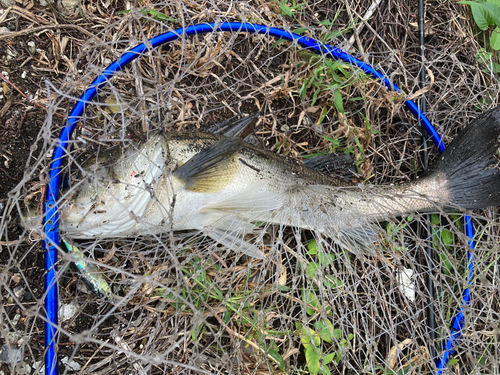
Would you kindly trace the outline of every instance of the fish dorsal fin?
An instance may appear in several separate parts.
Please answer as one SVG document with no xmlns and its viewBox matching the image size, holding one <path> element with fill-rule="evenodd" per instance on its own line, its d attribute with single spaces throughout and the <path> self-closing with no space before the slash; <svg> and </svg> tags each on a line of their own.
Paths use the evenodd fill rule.
<svg viewBox="0 0 500 375">
<path fill-rule="evenodd" d="M 343 154 L 326 154 L 324 155 L 319 155 L 311 158 L 304 161 L 304 165 L 309 168 L 322 173 L 342 179 L 344 181 L 351 183 L 353 179 L 357 176 L 355 164 L 350 156 Z"/>
<path fill-rule="evenodd" d="M 246 117 L 241 117 L 241 115 L 234 116 L 220 123 L 213 126 L 206 130 L 209 133 L 215 134 L 219 134 L 223 135 L 227 137 L 238 137 L 244 139 L 253 131 L 258 120 L 262 112 L 257 112 L 257 113 L 250 115 Z"/>
<path fill-rule="evenodd" d="M 233 179 L 239 169 L 239 164 L 237 160 L 237 156 L 242 147 L 244 142 L 239 138 L 223 138 L 212 145 L 208 148 L 198 153 L 175 171 L 174 176 L 184 182 L 186 190 L 205 193 L 214 193 L 223 190 Z"/>
</svg>

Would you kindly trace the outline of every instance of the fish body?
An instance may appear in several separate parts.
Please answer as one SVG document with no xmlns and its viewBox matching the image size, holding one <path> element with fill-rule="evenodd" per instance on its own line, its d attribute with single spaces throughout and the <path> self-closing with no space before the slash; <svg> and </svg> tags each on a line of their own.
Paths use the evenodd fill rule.
<svg viewBox="0 0 500 375">
<path fill-rule="evenodd" d="M 197 230 L 230 248 L 260 258 L 264 255 L 256 246 L 245 240 L 247 234 L 259 232 L 257 223 L 279 224 L 312 230 L 333 239 L 343 246 L 372 241 L 375 230 L 373 223 L 409 213 L 434 211 L 440 208 L 459 208 L 471 209 L 500 204 L 500 175 L 495 154 L 500 146 L 500 111 L 496 109 L 475 120 L 450 146 L 438 162 L 432 173 L 405 185 L 391 186 L 352 185 L 293 162 L 236 138 L 229 138 L 213 134 L 170 132 L 155 133 L 145 142 L 105 153 L 83 168 L 77 184 L 71 188 L 61 209 L 61 230 L 73 238 L 106 237 L 126 237 L 140 235 L 151 235 L 184 230 Z"/>
</svg>

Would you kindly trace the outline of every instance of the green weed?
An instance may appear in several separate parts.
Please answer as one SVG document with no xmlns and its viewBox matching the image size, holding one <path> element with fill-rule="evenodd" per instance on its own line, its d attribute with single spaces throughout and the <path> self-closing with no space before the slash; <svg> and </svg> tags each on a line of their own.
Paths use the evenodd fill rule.
<svg viewBox="0 0 500 375">
<path fill-rule="evenodd" d="M 299 93 L 302 100 L 311 99 L 311 106 L 315 105 L 319 98 L 329 97 L 330 104 L 334 105 L 338 112 L 344 114 L 344 107 L 342 95 L 340 90 L 352 84 L 353 80 L 352 68 L 346 64 L 339 61 L 332 61 L 307 51 L 302 51 L 299 55 L 305 60 L 298 63 L 299 67 L 306 65 L 314 67 L 311 73 L 306 77 L 301 79 L 302 84 Z"/>
<path fill-rule="evenodd" d="M 267 326 L 267 321 L 258 318 L 267 312 L 276 311 L 276 306 L 271 306 L 265 311 L 251 303 L 249 297 L 256 291 L 246 289 L 240 290 L 222 290 L 218 288 L 216 283 L 210 275 L 214 271 L 220 271 L 219 266 L 214 263 L 203 262 L 200 258 L 194 257 L 188 264 L 180 267 L 180 271 L 184 274 L 184 278 L 189 282 L 189 286 L 181 286 L 176 293 L 168 292 L 163 288 L 156 288 L 153 296 L 161 296 L 167 299 L 175 310 L 193 314 L 192 308 L 202 313 L 216 309 L 223 308 L 221 323 L 221 329 L 227 328 L 229 324 L 238 327 L 238 334 L 244 336 L 246 342 L 254 342 L 260 350 L 255 355 L 265 355 L 272 358 L 272 360 L 282 371 L 286 367 L 279 348 L 273 338 L 289 337 L 294 332 L 274 330 L 272 326 Z M 199 342 L 207 330 L 207 321 L 191 329 L 191 338 L 194 343 Z M 251 274 L 250 269 L 245 281 L 249 282 Z M 270 292 L 269 289 L 262 292 Z"/>
<path fill-rule="evenodd" d="M 314 321 L 311 326 L 307 325 L 296 324 L 298 334 L 303 345 L 307 368 L 310 374 L 323 374 L 328 375 L 331 373 L 328 365 L 335 360 L 336 364 L 340 361 L 342 349 L 349 346 L 349 341 L 353 339 L 354 335 L 350 333 L 348 334 L 339 329 L 335 328 L 332 322 L 328 317 L 332 317 L 332 311 L 330 306 L 322 306 L 319 298 L 316 296 L 320 287 L 313 287 L 310 289 L 303 288 L 301 296 L 306 308 L 306 312 Z M 322 287 L 329 289 L 339 288 L 342 284 L 341 281 L 325 272 L 336 259 L 334 254 L 329 253 L 322 251 L 320 244 L 315 240 L 310 240 L 307 245 L 308 253 L 312 260 L 303 265 L 299 263 L 300 268 L 304 269 L 310 279 L 322 283 Z M 320 311 L 325 311 L 327 317 L 315 318 Z"/>
<path fill-rule="evenodd" d="M 291 0 L 292 5 L 288 5 L 289 1 L 287 0 L 278 0 L 276 1 L 280 8 L 280 12 L 282 15 L 291 17 L 296 18 L 296 16 L 302 13 L 302 10 L 303 6 L 307 3 L 300 3 L 300 4 L 295 0 Z"/>
<path fill-rule="evenodd" d="M 414 219 L 412 215 L 409 215 L 397 223 L 387 222 L 385 230 L 388 236 L 384 241 L 383 244 L 386 249 L 389 248 L 390 251 L 406 252 L 408 250 L 404 244 L 399 244 L 399 239 L 402 239 L 401 233 Z"/>
<path fill-rule="evenodd" d="M 311 154 L 303 155 L 303 159 L 308 159 L 319 156 L 335 153 L 342 151 L 340 148 L 341 140 L 338 138 L 334 138 L 326 136 L 320 136 L 324 139 L 329 142 L 328 146 L 327 146 L 326 150 L 316 152 Z"/>
<path fill-rule="evenodd" d="M 352 157 L 358 173 L 361 174 L 361 165 L 366 161 L 365 156 L 365 148 L 360 139 L 361 138 L 359 132 L 356 128 L 350 128 L 348 136 L 344 137 L 335 138 L 321 135 L 322 138 L 328 142 L 326 149 L 311 154 L 303 155 L 304 160 L 319 156 L 343 152 L 345 154 Z"/>
<path fill-rule="evenodd" d="M 469 5 L 474 20 L 477 26 L 481 30 L 478 36 L 478 40 L 486 47 L 480 50 L 476 57 L 481 62 L 487 64 L 489 70 L 495 73 L 500 73 L 500 64 L 498 64 L 498 55 L 494 52 L 500 50 L 500 0 L 475 0 L 473 1 L 465 0 L 458 3 Z"/>
<path fill-rule="evenodd" d="M 144 16 L 148 16 L 152 18 L 157 21 L 161 22 L 176 23 L 180 23 L 178 22 L 180 21 L 173 17 L 169 16 L 164 13 L 157 11 L 153 9 L 144 9 L 139 12 Z M 129 14 L 131 10 L 125 10 L 117 12 L 117 14 Z"/>
<path fill-rule="evenodd" d="M 328 288 L 336 288 L 341 286 L 341 281 L 334 277 L 323 271 L 328 269 L 331 264 L 335 261 L 335 254 L 322 251 L 318 245 L 316 240 L 310 240 L 307 246 L 309 255 L 314 259 L 307 263 L 307 273 L 312 281 L 318 273 L 322 272 L 323 285 Z M 310 300 L 310 305 L 318 308 L 320 307 L 317 303 L 313 291 L 304 291 L 303 297 Z M 313 310 L 309 308 L 308 312 L 311 316 L 314 314 Z M 302 266 L 299 262 L 299 266 L 302 267 Z"/>
<path fill-rule="evenodd" d="M 342 349 L 349 347 L 349 341 L 353 340 L 354 336 L 352 333 L 346 335 L 342 330 L 334 328 L 333 323 L 328 319 L 321 319 L 314 322 L 313 328 L 303 326 L 297 323 L 297 329 L 300 335 L 301 341 L 304 348 L 307 367 L 310 373 L 314 375 L 321 374 L 330 375 L 331 373 L 328 365 L 335 360 L 336 365 L 340 362 Z M 325 354 L 326 350 L 330 353 Z"/>
</svg>

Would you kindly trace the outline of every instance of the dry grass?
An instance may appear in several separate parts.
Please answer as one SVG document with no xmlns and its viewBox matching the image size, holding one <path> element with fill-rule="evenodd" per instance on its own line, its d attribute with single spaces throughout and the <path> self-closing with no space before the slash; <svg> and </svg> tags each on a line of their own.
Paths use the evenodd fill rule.
<svg viewBox="0 0 500 375">
<path fill-rule="evenodd" d="M 328 366 L 331 373 L 409 374 L 434 372 L 426 324 L 425 251 L 425 217 L 417 215 L 394 221 L 387 239 L 397 249 L 385 249 L 376 257 L 354 256 L 331 246 L 328 263 L 309 251 L 313 234 L 280 227 L 269 231 L 268 259 L 263 263 L 226 251 L 207 239 L 184 246 L 170 235 L 113 240 L 78 241 L 91 260 L 96 260 L 117 293 L 127 298 L 120 306 L 111 306 L 87 292 L 76 274 L 64 271 L 69 261 L 63 257 L 60 264 L 60 302 L 77 306 L 76 314 L 61 323 L 59 356 L 79 364 L 77 371 L 62 363 L 61 373 L 103 374 L 108 373 L 307 373 L 307 328 L 320 332 L 315 344 L 322 355 L 337 353 Z M 27 208 L 40 206 L 52 148 L 64 121 L 77 97 L 104 68 L 128 49 L 162 32 L 202 22 L 249 21 L 292 30 L 307 27 L 306 35 L 339 46 L 386 73 L 408 96 L 419 92 L 417 8 L 403 1 L 381 1 L 372 17 L 365 24 L 360 22 L 372 1 L 317 1 L 300 4 L 287 16 L 279 2 L 142 2 L 139 6 L 110 0 L 79 3 L 75 11 L 32 2 L 12 6 L 0 14 L 0 24 L 11 31 L 0 35 L 0 62 L 13 84 L 33 97 L 31 102 L 12 91 L 0 99 L 0 139 L 1 172 L 8 178 L 0 200 L 4 208 L 0 221 L 1 272 L 0 343 L 22 351 L 22 362 L 2 366 L 4 373 L 32 373 L 43 357 L 43 255 L 40 238 L 16 226 L 17 216 Z M 265 36 L 222 33 L 187 38 L 152 51 L 121 72 L 100 92 L 76 131 L 65 171 L 71 173 L 90 155 L 157 129 L 197 131 L 241 113 L 263 112 L 255 136 L 264 147 L 292 159 L 332 151 L 332 143 L 322 136 L 338 139 L 337 151 L 347 150 L 358 167 L 357 181 L 378 184 L 407 182 L 423 172 L 423 152 L 420 127 L 403 105 L 401 96 L 390 93 L 355 68 L 344 65 L 328 69 L 325 56 L 313 57 L 295 46 Z M 480 47 L 465 7 L 450 1 L 428 3 L 426 49 L 428 116 L 447 143 L 477 114 L 498 104 L 498 76 L 485 72 L 485 65 L 475 57 Z M 475 214 L 478 236 L 476 276 L 463 337 L 451 373 L 494 373 L 498 367 L 498 229 L 495 209 Z M 461 300 L 466 268 L 464 235 L 455 217 L 434 218 L 434 239 L 450 230 L 454 242 L 444 245 L 435 239 L 436 259 L 435 279 L 438 337 L 446 337 L 449 320 Z M 399 288 L 402 269 L 413 270 L 416 300 L 410 301 Z M 340 112 L 331 85 L 337 75 L 344 111 Z M 318 75 L 308 89 L 303 85 Z M 438 154 L 430 148 L 430 160 Z M 320 23 L 330 19 L 332 26 Z"/>
</svg>

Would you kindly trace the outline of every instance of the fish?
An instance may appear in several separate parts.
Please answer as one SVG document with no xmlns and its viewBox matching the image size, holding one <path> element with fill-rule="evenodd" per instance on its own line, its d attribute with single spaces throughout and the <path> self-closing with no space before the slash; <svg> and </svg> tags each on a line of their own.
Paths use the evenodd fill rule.
<svg viewBox="0 0 500 375">
<path fill-rule="evenodd" d="M 236 137 L 194 132 L 160 131 L 150 133 L 148 139 L 103 152 L 81 168 L 71 187 L 63 195 L 64 199 L 60 206 L 60 230 L 67 237 L 73 239 L 96 238 L 119 238 L 170 233 L 181 231 L 196 231 L 233 250 L 260 259 L 266 258 L 262 248 L 247 238 L 262 236 L 262 224 L 301 228 L 330 239 L 347 250 L 371 248 L 376 240 L 380 222 L 396 217 L 417 213 L 477 209 L 500 205 L 500 106 L 475 119 L 453 140 L 429 171 L 409 183 L 397 185 L 354 184 L 310 168 L 302 163 L 288 159 Z"/>
</svg>

